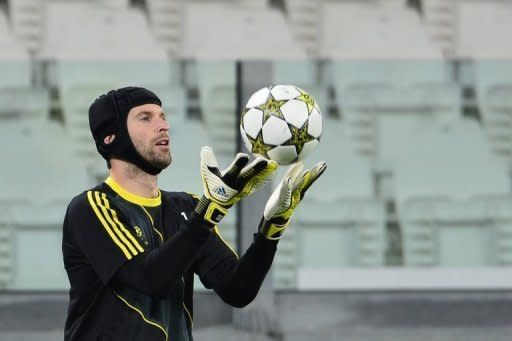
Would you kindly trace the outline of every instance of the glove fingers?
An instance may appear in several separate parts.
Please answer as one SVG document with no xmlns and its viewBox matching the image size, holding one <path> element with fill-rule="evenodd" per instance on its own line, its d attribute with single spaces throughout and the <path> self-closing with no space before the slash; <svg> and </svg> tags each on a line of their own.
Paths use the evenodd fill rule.
<svg viewBox="0 0 512 341">
<path fill-rule="evenodd" d="M 293 182 L 294 182 L 298 175 L 299 174 L 300 174 L 304 167 L 304 165 L 303 161 L 298 161 L 290 166 L 290 167 L 285 175 L 285 179 L 286 177 L 290 177 L 292 181 Z"/>
<path fill-rule="evenodd" d="M 218 176 L 220 177 L 221 176 L 220 172 L 218 168 L 218 164 L 212 148 L 209 146 L 203 146 L 201 149 L 200 157 L 201 163 L 201 167 L 202 171 L 206 171 L 206 169 Z"/>
<path fill-rule="evenodd" d="M 314 165 L 308 172 L 309 172 L 309 176 L 305 182 L 302 189 L 301 190 L 301 199 L 304 197 L 305 193 L 318 178 L 323 174 L 327 167 L 327 166 L 326 162 L 322 161 Z"/>
<path fill-rule="evenodd" d="M 239 174 L 244 167 L 249 161 L 249 155 L 242 153 L 238 153 L 233 160 L 229 166 L 221 172 L 224 180 L 228 185 L 232 186 L 236 186 L 236 179 Z"/>
<path fill-rule="evenodd" d="M 310 170 L 308 169 L 304 170 L 300 173 L 301 174 L 296 175 L 294 179 L 292 179 L 292 190 L 295 191 L 299 188 L 302 188 L 304 184 L 310 176 Z"/>
<path fill-rule="evenodd" d="M 274 170 L 278 167 L 275 161 L 268 160 L 262 157 L 257 157 L 250 163 L 243 168 L 240 173 L 240 177 L 242 180 L 248 180 L 260 174 L 266 173 L 270 169 Z"/>
<path fill-rule="evenodd" d="M 240 174 L 239 181 L 240 179 L 240 188 L 244 188 L 240 191 L 242 192 L 242 198 L 248 195 L 264 184 L 269 180 L 271 175 L 274 173 L 278 166 L 276 162 L 272 160 L 267 160 L 261 157 L 257 157 L 257 158 L 243 168 Z"/>
<path fill-rule="evenodd" d="M 275 189 L 268 200 L 265 206 L 264 213 L 265 219 L 269 220 L 275 215 L 289 208 L 291 201 L 291 180 L 289 177 L 283 179 L 279 184 L 278 188 Z"/>
</svg>

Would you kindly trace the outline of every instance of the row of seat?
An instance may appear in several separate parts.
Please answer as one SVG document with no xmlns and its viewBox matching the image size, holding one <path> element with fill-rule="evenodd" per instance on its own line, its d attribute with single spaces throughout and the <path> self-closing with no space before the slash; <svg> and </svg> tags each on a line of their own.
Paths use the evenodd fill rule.
<svg viewBox="0 0 512 341">
<path fill-rule="evenodd" d="M 278 46 L 283 44 L 283 49 L 273 49 L 273 54 L 327 58 L 342 55 L 346 57 L 372 57 L 385 58 L 398 55 L 427 57 L 442 54 L 464 58 L 477 56 L 496 57 L 510 56 L 507 32 L 510 28 L 509 18 L 512 8 L 504 1 L 452 1 L 424 0 L 422 13 L 408 6 L 406 0 L 392 1 L 367 0 L 363 2 L 347 1 L 324 1 L 284 0 L 285 11 L 274 8 L 266 2 L 221 0 L 215 2 L 171 0 L 146 0 L 142 8 L 130 6 L 130 2 L 125 0 L 103 0 L 92 2 L 76 0 L 72 2 L 27 0 L 8 0 L 8 13 L 13 33 L 25 48 L 32 53 L 45 55 L 42 51 L 50 52 L 60 38 L 75 35 L 74 30 L 80 31 L 80 24 L 87 24 L 86 18 L 99 18 L 102 12 L 117 12 L 128 19 L 130 11 L 138 11 L 148 22 L 152 32 L 144 30 L 147 39 L 158 39 L 162 48 L 174 57 L 195 56 L 205 56 L 209 58 L 230 57 L 268 57 L 267 49 L 260 49 L 261 45 Z M 139 26 L 128 27 L 127 35 L 137 34 Z M 482 23 L 477 29 L 474 24 L 475 19 Z M 204 31 L 201 24 L 210 28 Z"/>
<path fill-rule="evenodd" d="M 425 120 L 409 136 L 407 142 L 397 148 L 397 156 L 393 165 L 393 194 L 396 204 L 397 218 L 401 224 L 403 260 L 407 265 L 435 266 L 456 265 L 510 265 L 508 238 L 512 225 L 512 219 L 507 208 L 511 204 L 510 181 L 505 164 L 491 153 L 480 126 L 472 120 L 460 120 L 450 127 L 434 121 Z M 355 152 L 344 122 L 325 117 L 322 141 L 307 163 L 325 159 L 328 163 L 328 170 L 306 197 L 304 202 L 294 218 L 294 229 L 283 241 L 281 248 L 288 251 L 279 253 L 276 263 L 278 287 L 294 287 L 297 268 L 316 266 L 382 266 L 386 264 L 386 253 L 389 247 L 387 225 L 389 214 L 384 201 L 375 192 L 373 163 L 369 159 Z M 23 252 L 33 253 L 40 249 L 28 249 L 23 246 L 35 244 L 40 233 L 46 239 L 58 238 L 62 216 L 69 199 L 95 182 L 86 172 L 86 164 L 70 143 L 70 132 L 58 124 L 45 121 L 24 121 L 15 118 L 2 121 L 0 137 L 10 146 L 2 150 L 3 165 L 1 169 L 3 211 L 0 228 L 5 235 L 0 246 L 6 249 L 3 258 L 11 266 L 3 268 L 10 276 L 9 285 L 28 285 L 23 276 L 35 276 L 30 263 L 19 264 L 19 273 L 13 272 L 13 262 L 31 258 Z M 174 161 L 170 168 L 162 173 L 159 184 L 162 189 L 201 193 L 198 169 L 198 149 L 212 140 L 206 125 L 199 121 L 186 119 L 171 125 L 171 145 Z M 222 229 L 230 241 L 234 241 L 234 220 L 233 216 Z M 50 287 L 55 284 L 52 274 L 40 273 Z M 467 243 L 466 256 L 455 251 L 461 243 Z M 104 162 L 96 156 L 105 177 L 106 169 Z M 23 237 L 30 241 L 22 245 L 15 241 Z M 221 166 L 227 165 L 228 159 L 219 156 Z M 283 167 L 275 179 L 280 178 L 287 168 Z M 82 144 L 93 146 L 91 137 Z M 18 236 L 20 230 L 27 232 Z M 55 270 L 59 262 L 52 265 Z"/>
</svg>

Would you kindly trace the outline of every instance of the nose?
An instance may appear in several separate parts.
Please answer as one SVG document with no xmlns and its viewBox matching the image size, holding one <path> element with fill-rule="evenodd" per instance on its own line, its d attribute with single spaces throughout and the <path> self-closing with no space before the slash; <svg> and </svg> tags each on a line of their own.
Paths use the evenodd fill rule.
<svg viewBox="0 0 512 341">
<path fill-rule="evenodd" d="M 158 127 L 157 125 L 158 132 L 167 132 L 169 129 L 169 124 L 164 118 L 160 118 L 159 122 L 158 123 Z"/>
</svg>

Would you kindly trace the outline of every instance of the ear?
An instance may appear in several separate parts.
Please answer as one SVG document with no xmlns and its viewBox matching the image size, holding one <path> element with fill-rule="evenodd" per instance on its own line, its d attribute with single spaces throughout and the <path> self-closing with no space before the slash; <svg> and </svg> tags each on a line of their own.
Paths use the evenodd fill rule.
<svg viewBox="0 0 512 341">
<path fill-rule="evenodd" d="M 109 144 L 113 142 L 116 136 L 115 134 L 113 134 L 106 136 L 104 139 L 104 144 L 108 145 Z"/>
</svg>

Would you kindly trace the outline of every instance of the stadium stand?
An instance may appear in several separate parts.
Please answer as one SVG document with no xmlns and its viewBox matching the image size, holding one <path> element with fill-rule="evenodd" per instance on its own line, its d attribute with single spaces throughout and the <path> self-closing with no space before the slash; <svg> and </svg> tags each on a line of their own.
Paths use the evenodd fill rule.
<svg viewBox="0 0 512 341">
<path fill-rule="evenodd" d="M 286 26 L 284 16 L 276 10 L 258 6 L 250 6 L 242 4 L 229 6 L 225 3 L 189 3 L 185 8 L 182 57 L 199 59 L 196 66 L 200 102 L 203 118 L 208 131 L 212 132 L 212 145 L 221 153 L 234 154 L 236 130 L 232 128 L 236 126 L 235 77 L 235 59 L 254 59 L 258 60 L 283 59 L 306 59 L 305 53 L 295 41 Z M 269 51 L 261 46 L 271 46 L 278 47 Z M 240 28 L 233 32 L 233 27 Z"/>
<path fill-rule="evenodd" d="M 43 30 L 45 23 L 45 1 L 31 0 L 8 0 L 9 15 L 13 31 L 15 35 L 26 50 L 32 54 L 36 52 L 40 47 L 42 39 Z"/>
<path fill-rule="evenodd" d="M 0 51 L 0 72 L 2 76 L 0 78 L 0 122 L 16 118 L 34 120 L 43 120 L 48 119 L 50 103 L 49 94 L 47 90 L 42 88 L 34 88 L 31 86 L 32 76 L 32 68 L 29 56 L 25 49 L 16 38 L 9 27 L 7 18 L 3 11 L 0 11 Z"/>
<path fill-rule="evenodd" d="M 272 8 L 256 8 L 220 2 L 208 3 L 198 3 L 190 2 L 185 9 L 185 17 L 182 52 L 181 57 L 188 58 L 220 60 L 252 59 L 274 60 L 285 59 L 304 59 L 306 54 L 294 39 L 287 26 L 283 14 Z M 262 46 L 271 47 L 270 51 Z M 208 30 L 203 29 L 208 26 Z M 232 29 L 237 26 L 237 30 Z"/>
<path fill-rule="evenodd" d="M 462 69 L 461 78 L 475 90 L 476 104 L 479 110 L 481 121 L 489 138 L 492 150 L 510 165 L 512 153 L 512 141 L 510 132 L 511 106 L 507 103 L 511 93 L 511 81 L 510 76 L 512 69 L 512 65 L 509 60 L 512 56 L 511 40 L 507 32 L 511 29 L 510 18 L 512 14 L 512 7 L 510 3 L 499 1 L 465 1 L 458 4 L 458 41 L 457 50 L 459 58 L 468 60 Z M 477 28 L 474 24 L 475 19 L 480 23 Z"/>
<path fill-rule="evenodd" d="M 512 278 L 507 270 L 512 264 L 512 123 L 511 2 L 503 0 L 188 0 L 0 0 L 0 159 L 0 340 L 62 340 L 68 286 L 60 251 L 62 216 L 70 198 L 104 177 L 107 168 L 93 146 L 86 115 L 90 102 L 99 94 L 119 86 L 138 84 L 150 87 L 161 97 L 169 119 L 173 165 L 163 172 L 158 185 L 165 190 L 201 193 L 198 169 L 200 146 L 210 143 L 218 153 L 219 164 L 224 167 L 234 152 L 236 131 L 235 60 L 265 60 L 273 63 L 273 82 L 299 85 L 315 97 L 324 115 L 324 134 L 318 149 L 306 161 L 306 166 L 323 159 L 330 164 L 325 174 L 308 193 L 278 249 L 272 272 L 272 295 L 263 288 L 261 297 L 273 296 L 283 335 L 265 329 L 265 314 L 258 311 L 258 300 L 248 310 L 256 311 L 251 335 L 234 312 L 212 293 L 202 292 L 195 296 L 195 340 L 255 339 L 336 340 L 343 336 L 355 340 L 510 340 L 510 293 Z M 224 239 L 235 246 L 236 216 L 233 211 L 218 228 Z M 206 290 L 196 278 L 195 290 Z M 287 170 L 281 166 L 276 181 Z M 272 304 L 262 299 L 264 310 Z"/>
<path fill-rule="evenodd" d="M 510 184 L 502 160 L 511 165 L 512 150 L 510 61 L 510 4 L 502 1 L 459 1 L 423 0 L 420 13 L 406 5 L 406 1 L 322 1 L 288 0 L 280 2 L 252 1 L 177 1 L 149 0 L 137 2 L 125 0 L 75 1 L 8 0 L 8 17 L 0 10 L 0 102 L 0 123 L 17 120 L 47 127 L 50 105 L 62 109 L 64 129 L 55 133 L 71 140 L 73 162 L 86 162 L 89 175 L 98 181 L 107 171 L 91 142 L 86 112 L 95 96 L 115 87 L 131 84 L 148 86 L 161 96 L 170 121 L 174 166 L 164 172 L 159 185 L 164 189 L 201 192 L 200 184 L 189 172 L 197 169 L 198 157 L 188 151 L 210 143 L 218 153 L 221 166 L 234 153 L 236 133 L 235 59 L 260 59 L 273 61 L 273 83 L 292 83 L 310 92 L 324 109 L 325 133 L 314 159 L 328 159 L 329 169 L 296 217 L 297 225 L 283 241 L 277 261 L 277 288 L 293 288 L 302 267 L 344 267 L 385 265 L 387 213 L 381 200 L 396 204 L 403 235 L 405 264 L 430 266 L 508 264 L 512 258 L 505 247 L 510 220 L 506 208 L 509 203 Z M 460 78 L 468 79 L 475 90 L 482 128 L 461 118 Z M 417 167 L 403 160 L 420 152 L 440 170 L 418 186 Z M 447 57 L 471 58 L 469 74 L 457 75 Z M 187 113 L 192 89 L 197 91 L 202 116 L 191 119 Z M 34 87 L 34 72 L 39 72 L 57 92 L 51 103 L 48 90 Z M 463 238 L 473 251 L 465 259 L 454 251 L 456 236 Z M 223 228 L 226 240 L 234 240 L 234 215 Z M 479 175 L 460 169 L 476 170 L 482 162 L 496 168 L 497 175 L 485 168 Z M 49 68 L 33 70 L 30 54 Z M 321 246 L 333 262 L 324 264 L 317 253 Z M 188 58 L 189 74 L 175 58 Z M 474 192 L 467 194 L 461 183 L 471 181 Z M 340 114 L 340 120 L 331 117 L 333 103 Z M 325 67 L 311 57 L 326 58 Z M 465 153 L 462 145 L 471 146 L 472 155 Z M 334 104 L 327 89 L 334 89 Z M 482 180 L 485 173 L 494 180 Z M 488 153 L 491 149 L 502 161 Z M 320 212 L 312 217 L 304 212 Z M 332 182 L 341 183 L 335 191 Z M 321 225 L 313 234 L 314 224 Z"/>
<path fill-rule="evenodd" d="M 288 25 L 293 34 L 294 38 L 298 41 L 306 52 L 311 57 L 316 57 L 318 54 L 319 40 L 319 31 L 322 20 L 319 20 L 322 3 L 321 1 L 295 0 L 284 0 L 287 16 Z"/>
<path fill-rule="evenodd" d="M 180 50 L 182 42 L 183 30 L 183 19 L 185 2 L 177 0 L 146 0 L 148 15 L 153 33 L 164 47 L 169 55 L 175 57 L 180 55 Z"/>
<path fill-rule="evenodd" d="M 469 266 L 494 265 L 502 263 L 499 259 L 509 258 L 509 250 L 499 246 L 499 243 L 510 243 L 506 234 L 499 231 L 511 229 L 510 221 L 500 217 L 496 211 L 499 206 L 496 202 L 510 202 L 510 181 L 505 164 L 491 153 L 487 139 L 478 123 L 472 120 L 464 119 L 450 126 L 442 127 L 435 123 L 425 124 L 412 132 L 408 145 L 408 150 L 404 150 L 395 170 L 397 211 L 401 222 L 405 264 L 421 266 Z M 460 252 L 460 245 L 464 245 L 464 252 Z"/>
<path fill-rule="evenodd" d="M 54 122 L 35 120 L 30 121 L 15 118 L 3 121 L 0 125 L 1 136 L 8 141 L 16 141 L 14 148 L 4 148 L 0 150 L 2 161 L 0 181 L 2 209 L 0 216 L 2 261 L 4 265 L 1 269 L 2 287 L 21 289 L 63 289 L 67 287 L 67 280 L 63 268 L 60 249 L 62 216 L 70 199 L 88 186 L 84 165 L 74 157 L 71 147 L 66 141 L 64 129 Z M 46 269 L 43 271 L 34 271 L 34 269 Z M 46 257 L 39 257 L 42 253 Z"/>
<path fill-rule="evenodd" d="M 452 57 L 455 55 L 457 35 L 457 18 L 458 4 L 461 3 L 456 1 L 436 0 L 421 0 L 421 6 L 423 19 L 423 23 L 433 42 L 442 50 L 444 55 L 448 57 Z"/>
<path fill-rule="evenodd" d="M 233 155 L 236 147 L 236 138 L 237 134 L 236 125 L 236 116 L 235 65 L 235 61 L 197 61 L 196 65 L 199 95 L 199 101 L 202 112 L 202 117 L 206 130 L 211 137 L 212 146 L 220 155 Z"/>
<path fill-rule="evenodd" d="M 392 184 L 393 160 L 406 140 L 411 125 L 421 124 L 422 120 L 453 120 L 460 116 L 461 105 L 459 86 L 453 81 L 451 65 L 443 59 L 441 51 L 431 40 L 417 12 L 410 8 L 398 5 L 357 4 L 349 2 L 332 4 L 326 7 L 325 17 L 334 25 L 335 21 L 334 14 L 327 13 L 338 11 L 350 16 L 350 30 L 342 31 L 342 36 L 330 42 L 328 53 L 332 61 L 327 69 L 330 77 L 336 93 L 335 100 L 339 111 L 346 124 L 347 133 L 357 152 L 370 159 L 378 180 L 377 195 L 392 199 Z M 404 52 L 403 45 L 408 47 Z"/>
<path fill-rule="evenodd" d="M 318 80 L 318 68 L 315 62 L 311 60 L 278 60 L 273 62 L 273 84 L 292 84 L 301 88 L 313 96 L 319 105 L 320 109 L 326 114 L 331 106 L 331 100 L 329 95 L 328 88 L 325 84 L 321 84 Z"/>
<path fill-rule="evenodd" d="M 300 271 L 316 268 L 333 268 L 363 266 L 383 266 L 386 245 L 385 212 L 383 203 L 374 197 L 370 165 L 367 160 L 354 153 L 344 133 L 342 121 L 324 118 L 324 129 L 321 142 L 308 164 L 322 160 L 328 161 L 328 169 L 315 186 L 315 190 L 308 193 L 293 219 L 293 228 L 289 229 L 285 238 L 280 242 L 280 248 L 275 261 L 275 280 L 277 288 L 287 289 L 297 287 L 297 276 Z M 286 169 L 282 169 L 275 178 L 280 179 Z"/>
<path fill-rule="evenodd" d="M 512 14 L 512 7 L 509 1 L 492 1 L 462 1 L 458 3 L 457 19 L 456 23 L 458 36 L 457 43 L 457 57 L 461 59 L 467 58 L 478 59 L 493 59 L 510 58 L 512 55 L 512 39 L 508 33 L 511 27 L 510 18 Z M 476 21 L 480 25 L 475 25 Z"/>
<path fill-rule="evenodd" d="M 143 14 L 140 10 L 116 6 L 103 8 L 95 4 L 83 2 L 69 3 L 48 3 L 47 11 L 49 23 L 40 57 L 48 59 L 54 62 L 50 77 L 57 89 L 66 127 L 78 156 L 87 161 L 89 172 L 94 179 L 103 178 L 107 171 L 104 163 L 96 152 L 89 132 L 87 112 L 89 106 L 97 96 L 113 88 L 131 85 L 146 86 L 156 91 L 164 99 L 164 109 L 175 114 L 177 120 L 182 121 L 185 114 L 185 90 L 175 81 L 179 78 L 175 63 L 169 61 L 164 50 L 152 35 Z M 124 38 L 131 36 L 130 41 Z"/>
<path fill-rule="evenodd" d="M 476 98 L 480 112 L 481 121 L 490 141 L 492 150 L 506 161 L 510 168 L 512 165 L 512 107 L 510 100 L 512 93 L 512 81 L 509 76 L 512 71 L 512 63 L 507 60 L 474 60 L 473 66 L 475 81 Z"/>
<path fill-rule="evenodd" d="M 0 55 L 0 72 L 2 76 L 0 79 L 0 88 L 26 88 L 30 87 L 31 81 L 31 67 L 29 55 L 15 37 L 9 27 L 6 14 L 0 9 L 0 49 L 2 52 Z"/>
</svg>

